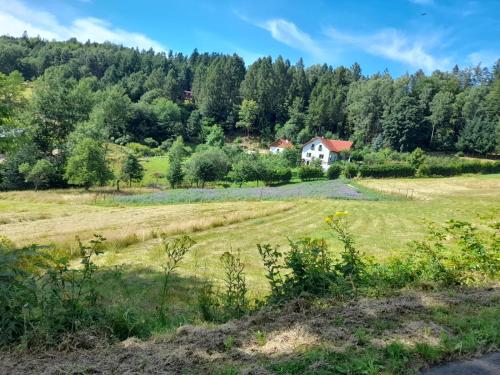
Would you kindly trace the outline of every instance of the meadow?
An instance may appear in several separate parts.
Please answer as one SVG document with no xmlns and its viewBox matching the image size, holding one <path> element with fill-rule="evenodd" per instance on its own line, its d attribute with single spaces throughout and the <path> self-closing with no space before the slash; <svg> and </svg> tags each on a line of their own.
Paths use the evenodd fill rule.
<svg viewBox="0 0 500 375">
<path fill-rule="evenodd" d="M 53 245 L 55 250 L 67 254 L 76 251 L 75 235 L 87 241 L 97 232 L 107 238 L 104 253 L 95 260 L 106 272 L 103 291 L 111 304 L 126 305 L 128 301 L 134 301 L 141 313 L 153 313 L 158 296 L 162 258 L 158 252 L 159 234 L 164 233 L 168 236 L 189 235 L 197 242 L 180 266 L 172 290 L 172 326 L 198 319 L 193 303 L 200 279 L 220 280 L 220 256 L 227 251 L 238 253 L 244 262 L 250 295 L 256 297 L 266 295 L 268 286 L 256 244 L 265 243 L 287 247 L 288 241 L 304 237 L 325 237 L 334 248 L 339 248 L 324 223 L 324 217 L 337 211 L 347 211 L 357 246 L 363 253 L 379 261 L 383 261 L 406 252 L 408 241 L 422 239 L 428 221 L 443 223 L 451 218 L 479 223 L 483 219 L 498 218 L 500 206 L 500 175 L 425 179 L 395 179 L 350 181 L 361 191 L 375 191 L 376 200 L 347 200 L 310 197 L 292 200 L 239 201 L 179 204 L 166 204 L 149 200 L 142 206 L 136 202 L 129 205 L 128 200 L 151 191 L 137 188 L 119 196 L 123 203 L 111 205 L 101 204 L 109 200 L 110 191 L 87 192 L 76 190 L 29 192 L 9 192 L 0 194 L 0 235 L 8 237 L 19 246 L 33 243 Z M 323 186 L 324 181 L 308 182 L 305 186 Z M 412 199 L 406 198 L 408 190 L 412 191 Z"/>
</svg>

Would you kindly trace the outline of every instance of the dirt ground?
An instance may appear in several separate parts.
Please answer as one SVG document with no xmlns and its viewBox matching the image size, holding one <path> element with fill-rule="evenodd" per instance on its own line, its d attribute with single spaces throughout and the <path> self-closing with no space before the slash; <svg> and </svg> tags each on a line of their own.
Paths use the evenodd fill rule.
<svg viewBox="0 0 500 375">
<path fill-rule="evenodd" d="M 286 359 L 309 347 L 320 345 L 331 350 L 340 350 L 356 343 L 355 331 L 363 328 L 372 333 L 370 340 L 373 345 L 383 345 L 396 340 L 410 345 L 415 342 L 435 343 L 443 332 L 449 329 L 427 319 L 422 319 L 426 311 L 441 306 L 451 306 L 466 303 L 482 306 L 497 304 L 500 297 L 500 288 L 496 287 L 483 290 L 472 290 L 452 293 L 422 292 L 407 292 L 403 295 L 379 299 L 363 298 L 356 301 L 344 302 L 323 299 L 321 303 L 299 298 L 280 309 L 265 309 L 253 315 L 215 327 L 182 326 L 171 336 L 142 341 L 131 339 L 109 346 L 101 347 L 97 337 L 88 335 L 73 339 L 73 344 L 82 347 L 94 347 L 90 349 L 73 349 L 69 351 L 49 351 L 32 353 L 20 352 L 0 353 L 0 374 L 200 374 L 213 373 L 213 369 L 223 364 L 232 364 L 246 374 L 268 374 L 265 365 L 275 361 Z M 257 338 L 265 335 L 265 342 Z M 381 321 L 386 323 L 380 326 Z"/>
</svg>

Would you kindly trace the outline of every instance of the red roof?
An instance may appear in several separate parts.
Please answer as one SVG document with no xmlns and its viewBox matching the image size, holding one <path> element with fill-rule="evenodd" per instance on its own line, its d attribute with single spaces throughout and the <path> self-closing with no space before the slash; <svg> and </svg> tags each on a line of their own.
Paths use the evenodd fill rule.
<svg viewBox="0 0 500 375">
<path fill-rule="evenodd" d="M 349 141 L 338 140 L 323 138 L 325 137 L 314 137 L 309 141 L 305 144 L 311 143 L 310 142 L 317 139 L 321 140 L 322 143 L 329 151 L 339 153 L 343 151 L 351 149 L 353 142 Z"/>
<path fill-rule="evenodd" d="M 293 148 L 293 144 L 288 140 L 284 139 L 280 139 L 270 144 L 270 147 L 285 148 Z"/>
</svg>

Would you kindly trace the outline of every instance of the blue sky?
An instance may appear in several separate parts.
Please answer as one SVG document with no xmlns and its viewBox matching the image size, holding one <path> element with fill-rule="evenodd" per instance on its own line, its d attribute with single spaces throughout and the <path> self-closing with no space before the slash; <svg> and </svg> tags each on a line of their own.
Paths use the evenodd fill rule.
<svg viewBox="0 0 500 375">
<path fill-rule="evenodd" d="M 325 62 L 334 66 L 360 64 L 366 75 L 387 69 L 396 76 L 419 69 L 430 72 L 435 69 L 449 70 L 457 63 L 460 67 L 475 65 L 491 66 L 500 56 L 500 0 L 469 1 L 435 0 L 390 0 L 356 1 L 312 0 L 305 1 L 265 0 L 240 1 L 228 0 L 140 0 L 0 0 L 0 34 L 19 35 L 26 29 L 30 35 L 39 35 L 45 38 L 63 40 L 73 36 L 80 40 L 109 41 L 126 45 L 159 50 L 172 50 L 189 54 L 196 47 L 199 51 L 239 53 L 248 64 L 260 56 L 283 56 L 293 63 L 302 56 L 306 65 Z"/>
</svg>

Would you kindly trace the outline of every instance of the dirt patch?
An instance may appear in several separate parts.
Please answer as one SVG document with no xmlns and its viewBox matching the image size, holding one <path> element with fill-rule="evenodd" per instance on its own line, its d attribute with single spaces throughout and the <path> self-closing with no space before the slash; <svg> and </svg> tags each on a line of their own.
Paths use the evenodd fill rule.
<svg viewBox="0 0 500 375">
<path fill-rule="evenodd" d="M 446 328 L 421 318 L 425 312 L 438 306 L 472 303 L 478 305 L 498 304 L 500 289 L 496 287 L 488 290 L 472 290 L 451 294 L 447 293 L 409 292 L 404 295 L 379 299 L 364 298 L 343 303 L 333 300 L 314 301 L 302 299 L 296 300 L 279 309 L 267 308 L 253 315 L 212 328 L 189 326 L 180 327 L 174 335 L 144 342 L 136 339 L 129 339 L 106 348 L 78 349 L 67 352 L 50 351 L 42 353 L 0 353 L 0 374 L 59 374 L 63 373 L 126 374 L 159 374 L 210 373 L 214 367 L 229 363 L 236 365 L 246 374 L 267 374 L 264 365 L 270 361 L 286 359 L 306 347 L 319 344 L 327 347 L 340 349 L 348 345 L 355 345 L 359 337 L 355 334 L 361 329 L 365 330 L 373 343 L 381 344 L 396 340 L 411 344 L 416 340 L 433 343 Z M 265 336 L 265 340 L 257 340 L 256 331 Z"/>
</svg>

